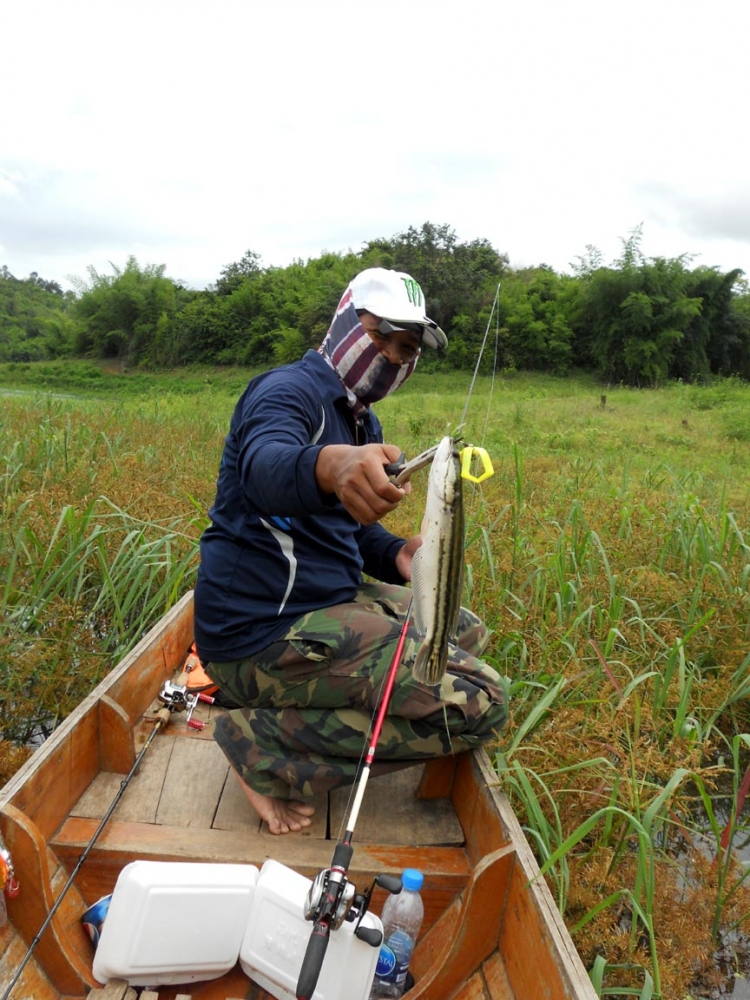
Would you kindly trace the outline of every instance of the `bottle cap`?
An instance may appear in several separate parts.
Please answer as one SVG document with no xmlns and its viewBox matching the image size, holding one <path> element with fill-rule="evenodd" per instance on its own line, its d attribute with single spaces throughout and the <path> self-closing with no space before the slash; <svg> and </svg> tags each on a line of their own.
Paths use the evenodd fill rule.
<svg viewBox="0 0 750 1000">
<path fill-rule="evenodd" d="M 417 869 L 407 868 L 402 872 L 402 885 L 403 889 L 414 891 L 418 891 L 422 886 L 424 879 L 423 873 Z"/>
</svg>

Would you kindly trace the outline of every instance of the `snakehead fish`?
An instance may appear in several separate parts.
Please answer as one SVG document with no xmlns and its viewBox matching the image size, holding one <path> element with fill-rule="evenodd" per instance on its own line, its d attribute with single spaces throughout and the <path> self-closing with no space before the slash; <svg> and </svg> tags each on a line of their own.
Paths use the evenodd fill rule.
<svg viewBox="0 0 750 1000">
<path fill-rule="evenodd" d="M 415 554 L 412 567 L 413 625 L 424 638 L 414 663 L 413 672 L 416 679 L 427 684 L 438 684 L 446 671 L 449 641 L 455 634 L 462 593 L 463 572 L 464 524 L 460 459 L 456 441 L 450 436 L 445 436 L 437 447 L 428 478 L 426 506 L 421 528 L 422 544 Z"/>
</svg>

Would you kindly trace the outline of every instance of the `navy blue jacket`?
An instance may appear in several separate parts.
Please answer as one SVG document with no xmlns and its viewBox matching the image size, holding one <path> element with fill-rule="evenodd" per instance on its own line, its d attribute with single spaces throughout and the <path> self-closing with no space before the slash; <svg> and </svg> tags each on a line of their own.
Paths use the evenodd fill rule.
<svg viewBox="0 0 750 1000">
<path fill-rule="evenodd" d="M 234 410 L 220 466 L 215 503 L 209 512 L 211 523 L 200 542 L 201 560 L 195 594 L 195 636 L 200 656 L 207 661 L 226 662 L 252 655 L 283 635 L 294 620 L 311 611 L 352 600 L 365 573 L 384 582 L 404 583 L 395 566 L 395 555 L 405 542 L 379 525 L 362 526 L 347 513 L 335 496 L 321 494 L 313 473 L 319 451 L 325 445 L 382 442 L 382 430 L 375 414 L 368 410 L 358 428 L 338 377 L 319 353 L 310 350 L 300 361 L 262 374 L 251 381 Z"/>
</svg>

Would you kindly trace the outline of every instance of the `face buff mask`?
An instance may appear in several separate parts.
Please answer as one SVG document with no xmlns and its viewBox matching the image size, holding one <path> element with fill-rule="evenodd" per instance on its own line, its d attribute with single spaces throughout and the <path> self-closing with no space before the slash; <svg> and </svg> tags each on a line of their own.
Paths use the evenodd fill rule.
<svg viewBox="0 0 750 1000">
<path fill-rule="evenodd" d="M 351 292 L 347 290 L 341 300 L 332 323 L 319 351 L 332 367 L 345 387 L 350 404 L 357 418 L 365 408 L 382 399 L 403 384 L 415 369 L 418 357 L 403 365 L 394 365 L 381 355 L 377 347 L 361 324 L 355 308 L 351 300 Z"/>
</svg>

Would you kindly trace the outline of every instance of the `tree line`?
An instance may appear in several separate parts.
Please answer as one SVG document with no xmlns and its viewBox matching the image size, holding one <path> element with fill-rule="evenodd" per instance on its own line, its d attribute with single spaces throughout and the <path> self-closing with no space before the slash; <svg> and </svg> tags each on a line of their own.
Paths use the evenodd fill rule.
<svg viewBox="0 0 750 1000">
<path fill-rule="evenodd" d="M 563 375 L 575 368 L 595 371 L 606 382 L 650 387 L 672 379 L 697 380 L 714 374 L 750 378 L 750 289 L 741 271 L 694 265 L 690 256 L 645 258 L 640 226 L 623 239 L 620 258 L 605 265 L 598 250 L 590 246 L 571 266 L 572 274 L 561 274 L 546 265 L 517 269 L 484 238 L 461 243 L 451 227 L 428 222 L 391 237 L 371 240 L 357 253 L 329 253 L 284 267 L 265 267 L 254 250 L 224 267 L 214 284 L 198 292 L 167 276 L 165 265 L 140 266 L 134 257 L 108 275 L 91 268 L 71 293 L 35 274 L 18 280 L 4 266 L 0 271 L 0 362 L 25 362 L 71 357 L 115 359 L 123 365 L 161 368 L 197 363 L 224 365 L 265 366 L 292 361 L 321 342 L 340 296 L 350 279 L 365 267 L 380 266 L 408 271 L 423 284 L 430 314 L 447 332 L 450 346 L 444 358 L 428 353 L 421 363 L 448 369 L 473 368 L 484 336 L 490 334 L 497 350 L 485 353 L 486 363 L 505 369 L 540 370 Z"/>
</svg>

